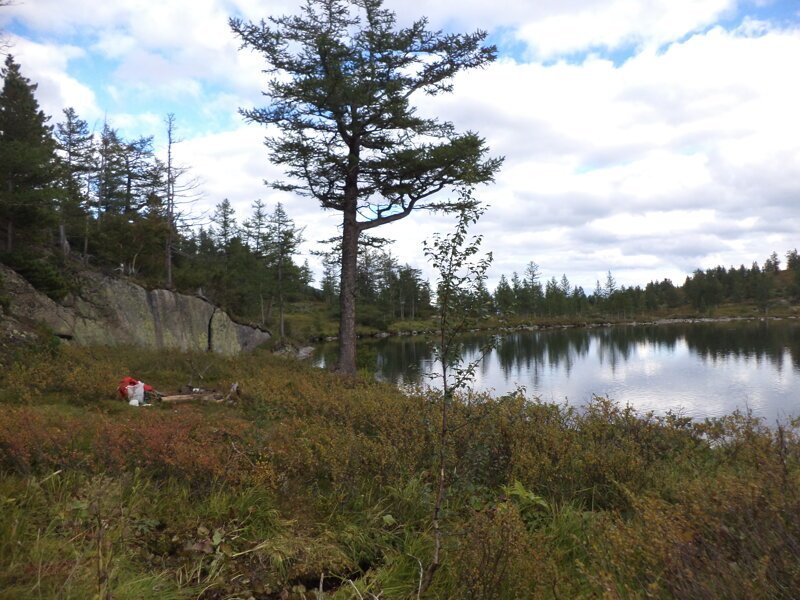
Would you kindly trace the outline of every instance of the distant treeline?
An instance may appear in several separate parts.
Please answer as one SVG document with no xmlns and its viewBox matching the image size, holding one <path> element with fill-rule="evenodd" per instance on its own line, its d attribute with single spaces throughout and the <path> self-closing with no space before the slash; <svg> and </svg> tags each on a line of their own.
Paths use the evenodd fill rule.
<svg viewBox="0 0 800 600">
<path fill-rule="evenodd" d="M 335 255 L 324 257 L 325 272 L 319 289 L 313 288 L 310 268 L 296 262 L 302 233 L 279 203 L 270 209 L 258 199 L 253 202 L 251 214 L 239 225 L 227 198 L 218 203 L 212 215 L 198 215 L 193 204 L 199 198 L 198 185 L 186 168 L 174 162 L 175 117 L 168 114 L 164 122 L 168 143 L 164 156 L 155 154 L 152 135 L 128 140 L 107 121 L 95 132 L 71 107 L 63 111 L 63 120 L 52 126 L 35 99 L 37 85 L 26 79 L 11 55 L 7 57 L 3 71 L 4 82 L 0 105 L 0 258 L 53 298 L 61 298 L 70 290 L 69 267 L 81 265 L 135 277 L 145 284 L 200 293 L 239 316 L 261 322 L 271 322 L 277 304 L 307 300 L 325 301 L 331 313 L 337 312 L 338 268 Z M 380 327 L 389 320 L 424 317 L 431 313 L 431 292 L 418 270 L 399 264 L 389 253 L 363 246 L 359 268 L 359 292 L 364 320 Z"/>
<path fill-rule="evenodd" d="M 53 127 L 35 99 L 37 86 L 24 77 L 12 56 L 7 56 L 3 72 L 4 82 L 0 105 L 0 260 L 21 272 L 33 284 L 56 299 L 70 291 L 69 267 L 81 265 L 135 277 L 145 284 L 200 293 L 240 317 L 263 323 L 275 323 L 286 303 L 316 302 L 316 315 L 335 317 L 338 311 L 339 259 L 337 251 L 321 252 L 324 272 L 316 287 L 309 266 L 296 261 L 303 234 L 279 203 L 270 208 L 259 200 L 253 202 L 249 216 L 239 225 L 227 198 L 218 203 L 212 215 L 197 215 L 198 185 L 186 167 L 175 164 L 176 122 L 172 114 L 163 120 L 168 143 L 162 157 L 154 151 L 152 135 L 127 139 L 107 121 L 95 132 L 71 107 L 63 111 L 63 119 Z M 484 287 L 478 292 L 492 315 L 540 318 L 604 314 L 627 318 L 646 313 L 688 305 L 703 312 L 726 302 L 749 302 L 766 311 L 773 300 L 795 300 L 800 293 L 800 262 L 796 249 L 786 253 L 786 268 L 783 272 L 775 252 L 762 265 L 697 270 L 679 287 L 667 279 L 633 287 L 618 286 L 611 273 L 589 294 L 563 276 L 542 281 L 540 267 L 531 261 L 521 275 L 502 276 L 493 293 Z M 400 263 L 385 247 L 386 240 L 366 239 L 360 249 L 358 267 L 359 323 L 383 329 L 395 321 L 426 319 L 435 311 L 435 294 L 418 269 Z"/>
<path fill-rule="evenodd" d="M 542 284 L 539 266 L 530 262 L 521 278 L 515 271 L 510 278 L 502 276 L 493 294 L 485 299 L 492 304 L 494 312 L 501 315 L 518 315 L 532 318 L 595 314 L 607 314 L 624 318 L 687 305 L 700 312 L 707 312 L 724 303 L 749 303 L 766 312 L 773 301 L 796 301 L 800 296 L 800 258 L 796 249 L 786 252 L 786 268 L 781 271 L 781 260 L 775 251 L 760 265 L 754 261 L 749 268 L 744 266 L 726 268 L 721 266 L 703 271 L 699 269 L 686 278 L 682 286 L 677 286 L 669 279 L 649 282 L 646 286 L 618 286 L 610 270 L 603 285 L 598 281 L 593 292 L 588 296 L 582 287 L 571 285 L 566 275 L 559 280 L 553 277 Z"/>
<path fill-rule="evenodd" d="M 3 71 L 4 82 L 0 102 L 0 259 L 22 273 L 32 284 L 56 299 L 70 291 L 69 267 L 86 266 L 139 278 L 146 285 L 204 292 L 210 299 L 243 316 L 264 318 L 278 292 L 294 293 L 311 282 L 308 269 L 293 263 L 299 233 L 279 204 L 268 214 L 264 205 L 257 201 L 252 219 L 238 229 L 228 200 L 221 201 L 211 218 L 191 214 L 192 203 L 198 198 L 196 181 L 174 161 L 175 117 L 168 114 L 164 123 L 168 143 L 164 157 L 155 154 L 152 135 L 127 140 L 108 121 L 96 132 L 71 107 L 63 111 L 63 120 L 52 126 L 34 96 L 37 86 L 21 75 L 20 66 L 8 55 Z"/>
</svg>

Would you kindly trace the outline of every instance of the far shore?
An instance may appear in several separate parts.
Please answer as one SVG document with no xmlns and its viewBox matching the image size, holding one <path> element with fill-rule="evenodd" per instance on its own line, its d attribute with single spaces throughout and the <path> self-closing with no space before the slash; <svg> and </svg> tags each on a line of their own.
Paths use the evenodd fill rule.
<svg viewBox="0 0 800 600">
<path fill-rule="evenodd" d="M 773 315 L 709 316 L 691 316 L 679 317 L 615 319 L 577 320 L 560 320 L 536 322 L 524 322 L 512 325 L 492 322 L 479 324 L 464 331 L 464 333 L 510 333 L 522 331 L 533 331 L 582 328 L 587 329 L 620 326 L 667 325 L 671 324 L 714 323 L 749 321 L 766 321 L 799 320 L 799 316 L 795 314 Z M 429 336 L 436 335 L 440 332 L 435 328 L 403 329 L 390 328 L 384 331 L 361 331 L 357 336 L 360 340 L 381 339 L 392 337 Z M 338 341 L 337 335 L 313 337 L 311 343 L 325 343 Z"/>
</svg>

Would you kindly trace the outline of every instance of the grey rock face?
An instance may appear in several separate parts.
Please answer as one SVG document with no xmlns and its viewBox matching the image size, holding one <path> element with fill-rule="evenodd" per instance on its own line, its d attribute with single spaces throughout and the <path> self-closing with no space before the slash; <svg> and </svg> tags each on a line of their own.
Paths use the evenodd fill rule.
<svg viewBox="0 0 800 600">
<path fill-rule="evenodd" d="M 69 296 L 59 304 L 37 291 L 13 270 L 0 265 L 3 293 L 10 299 L 9 315 L 14 318 L 45 324 L 59 337 L 81 345 L 128 345 L 162 349 L 175 349 L 187 351 L 213 351 L 227 356 L 250 351 L 270 338 L 269 332 L 259 328 L 234 322 L 226 313 L 203 299 L 161 289 L 149 291 L 134 283 L 93 273 L 85 273 L 80 276 L 79 294 Z"/>
</svg>

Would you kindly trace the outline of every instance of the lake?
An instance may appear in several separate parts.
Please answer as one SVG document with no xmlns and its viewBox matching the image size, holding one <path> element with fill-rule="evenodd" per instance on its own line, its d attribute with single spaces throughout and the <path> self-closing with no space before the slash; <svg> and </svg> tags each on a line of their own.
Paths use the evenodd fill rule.
<svg viewBox="0 0 800 600">
<path fill-rule="evenodd" d="M 661 414 L 671 411 L 696 418 L 719 416 L 747 407 L 770 423 L 779 418 L 800 415 L 800 323 L 795 320 L 741 321 L 675 323 L 522 331 L 498 335 L 496 347 L 482 361 L 476 372 L 474 388 L 500 395 L 524 387 L 527 394 L 545 401 L 583 405 L 594 395 L 606 396 L 643 412 L 652 411 Z M 421 336 L 364 340 L 359 343 L 360 364 L 374 370 L 377 378 L 399 384 L 428 384 L 427 376 L 435 367 L 429 340 Z M 468 360 L 476 359 L 489 334 L 468 334 L 463 337 L 464 355 Z M 316 354 L 319 367 L 333 364 L 337 349 L 335 343 L 322 345 Z"/>
</svg>

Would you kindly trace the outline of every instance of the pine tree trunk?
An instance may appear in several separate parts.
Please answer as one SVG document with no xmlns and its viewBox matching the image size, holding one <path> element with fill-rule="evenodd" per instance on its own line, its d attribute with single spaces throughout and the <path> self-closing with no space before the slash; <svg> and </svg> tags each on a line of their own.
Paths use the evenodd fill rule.
<svg viewBox="0 0 800 600">
<path fill-rule="evenodd" d="M 170 113 L 166 117 L 167 131 L 167 155 L 166 176 L 167 174 L 166 201 L 167 233 L 165 247 L 165 283 L 167 289 L 173 289 L 172 264 L 172 243 L 174 220 L 175 173 L 173 167 L 172 156 L 174 121 L 174 114 Z"/>
<path fill-rule="evenodd" d="M 84 238 L 83 242 L 83 246 L 82 261 L 84 265 L 88 264 L 88 247 L 89 243 L 88 239 L 89 237 L 89 220 L 90 218 L 88 214 L 85 219 Z"/>
<path fill-rule="evenodd" d="M 285 337 L 284 312 L 283 297 L 280 293 L 279 300 L 279 324 L 280 342 L 282 346 Z"/>
<path fill-rule="evenodd" d="M 64 257 L 68 256 L 70 252 L 70 246 L 66 236 L 65 225 L 62 221 L 59 225 L 59 247 Z"/>
<path fill-rule="evenodd" d="M 355 206 L 350 210 L 344 211 L 343 225 L 341 279 L 340 290 L 340 303 L 339 358 L 337 368 L 339 372 L 347 374 L 356 374 L 356 338 L 355 315 L 357 268 L 357 255 L 358 237 L 360 232 L 357 224 Z"/>
<path fill-rule="evenodd" d="M 270 295 L 268 303 L 267 302 L 266 317 L 265 322 L 270 322 L 271 320 L 272 312 L 274 297 Z"/>
<path fill-rule="evenodd" d="M 279 314 L 279 328 L 280 344 L 283 345 L 285 336 L 284 317 L 283 283 L 282 278 L 282 273 L 283 257 L 281 256 L 278 262 L 278 292 Z"/>
<path fill-rule="evenodd" d="M 171 222 L 170 225 L 170 229 L 167 234 L 165 245 L 165 287 L 171 290 L 173 287 L 172 264 L 172 253 L 171 249 L 172 245 L 172 237 Z"/>
<path fill-rule="evenodd" d="M 13 221 L 13 217 L 9 216 L 7 223 L 6 230 L 6 252 L 11 253 L 13 249 L 13 242 L 14 232 Z M 13 183 L 8 180 L 7 189 L 9 193 L 9 197 L 11 197 L 13 192 Z"/>
</svg>

